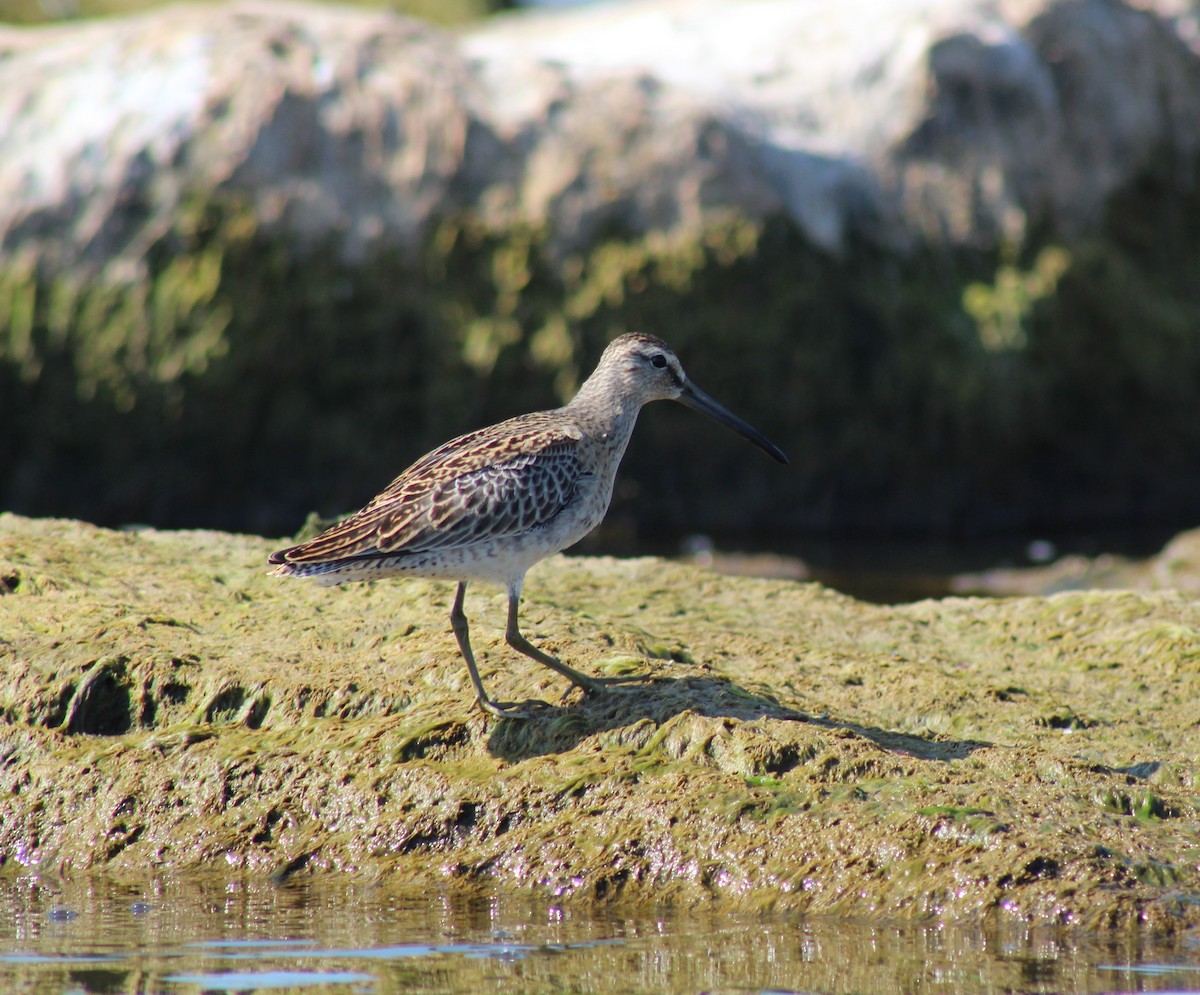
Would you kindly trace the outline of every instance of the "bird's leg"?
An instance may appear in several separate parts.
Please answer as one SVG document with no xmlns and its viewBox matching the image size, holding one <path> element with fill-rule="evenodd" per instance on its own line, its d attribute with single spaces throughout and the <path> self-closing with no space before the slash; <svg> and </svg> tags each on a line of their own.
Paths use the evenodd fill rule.
<svg viewBox="0 0 1200 995">
<path fill-rule="evenodd" d="M 596 692 L 609 685 L 644 680 L 652 675 L 647 675 L 624 677 L 591 677 L 566 665 L 556 658 L 533 646 L 520 631 L 518 615 L 520 592 L 509 590 L 507 627 L 505 637 L 508 644 L 519 652 L 559 673 L 576 685 L 590 692 Z"/>
<path fill-rule="evenodd" d="M 502 704 L 494 701 L 487 695 L 475 662 L 473 653 L 469 640 L 469 626 L 467 618 L 463 610 L 466 582 L 459 582 L 450 615 L 451 626 L 459 646 L 460 652 L 467 666 L 470 678 L 475 690 L 480 707 L 491 714 L 503 718 L 530 718 L 533 714 L 518 705 Z"/>
</svg>

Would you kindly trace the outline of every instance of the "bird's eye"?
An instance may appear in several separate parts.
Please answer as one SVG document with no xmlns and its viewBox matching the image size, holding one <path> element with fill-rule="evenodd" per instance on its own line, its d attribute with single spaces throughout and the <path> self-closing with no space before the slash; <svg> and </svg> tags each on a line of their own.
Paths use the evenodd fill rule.
<svg viewBox="0 0 1200 995">
<path fill-rule="evenodd" d="M 661 353 L 655 353 L 650 359 L 651 365 L 658 369 L 664 369 L 667 365 L 667 358 Z"/>
</svg>

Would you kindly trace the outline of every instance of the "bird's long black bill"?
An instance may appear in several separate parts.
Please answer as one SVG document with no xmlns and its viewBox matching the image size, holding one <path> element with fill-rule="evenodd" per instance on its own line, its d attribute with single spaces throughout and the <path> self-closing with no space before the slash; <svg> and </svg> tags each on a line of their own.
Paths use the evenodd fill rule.
<svg viewBox="0 0 1200 995">
<path fill-rule="evenodd" d="M 753 443 L 777 461 L 786 465 L 789 461 L 782 450 L 750 425 L 729 411 L 688 380 L 677 400 L 681 403 L 710 417 L 736 432 L 744 438 Z"/>
</svg>

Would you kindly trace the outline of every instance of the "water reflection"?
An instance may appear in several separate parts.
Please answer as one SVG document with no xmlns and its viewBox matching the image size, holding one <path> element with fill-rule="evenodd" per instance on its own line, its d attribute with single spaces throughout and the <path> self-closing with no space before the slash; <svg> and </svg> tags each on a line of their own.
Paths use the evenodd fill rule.
<svg viewBox="0 0 1200 995">
<path fill-rule="evenodd" d="M 1194 936 L 1169 941 L 1142 934 L 1094 935 L 1018 926 L 968 929 L 931 923 L 888 925 L 725 913 L 711 907 L 625 914 L 616 909 L 562 906 L 542 895 L 466 897 L 458 894 L 401 894 L 383 885 L 352 884 L 332 877 L 280 887 L 264 881 L 189 877 L 160 879 L 145 885 L 50 881 L 24 877 L 0 879 L 0 991 L 89 993 L 194 992 L 612 992 L 1051 992 L 1176 991 L 1200 986 L 1200 949 Z"/>
</svg>

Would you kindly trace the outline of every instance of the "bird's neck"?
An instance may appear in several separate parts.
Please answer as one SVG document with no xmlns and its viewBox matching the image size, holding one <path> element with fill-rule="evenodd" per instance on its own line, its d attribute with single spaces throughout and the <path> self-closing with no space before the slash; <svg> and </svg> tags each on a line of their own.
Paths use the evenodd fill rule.
<svg viewBox="0 0 1200 995">
<path fill-rule="evenodd" d="M 624 387 L 616 371 L 599 369 L 588 378 L 566 408 L 589 434 L 623 453 L 631 435 L 643 402 Z"/>
</svg>

